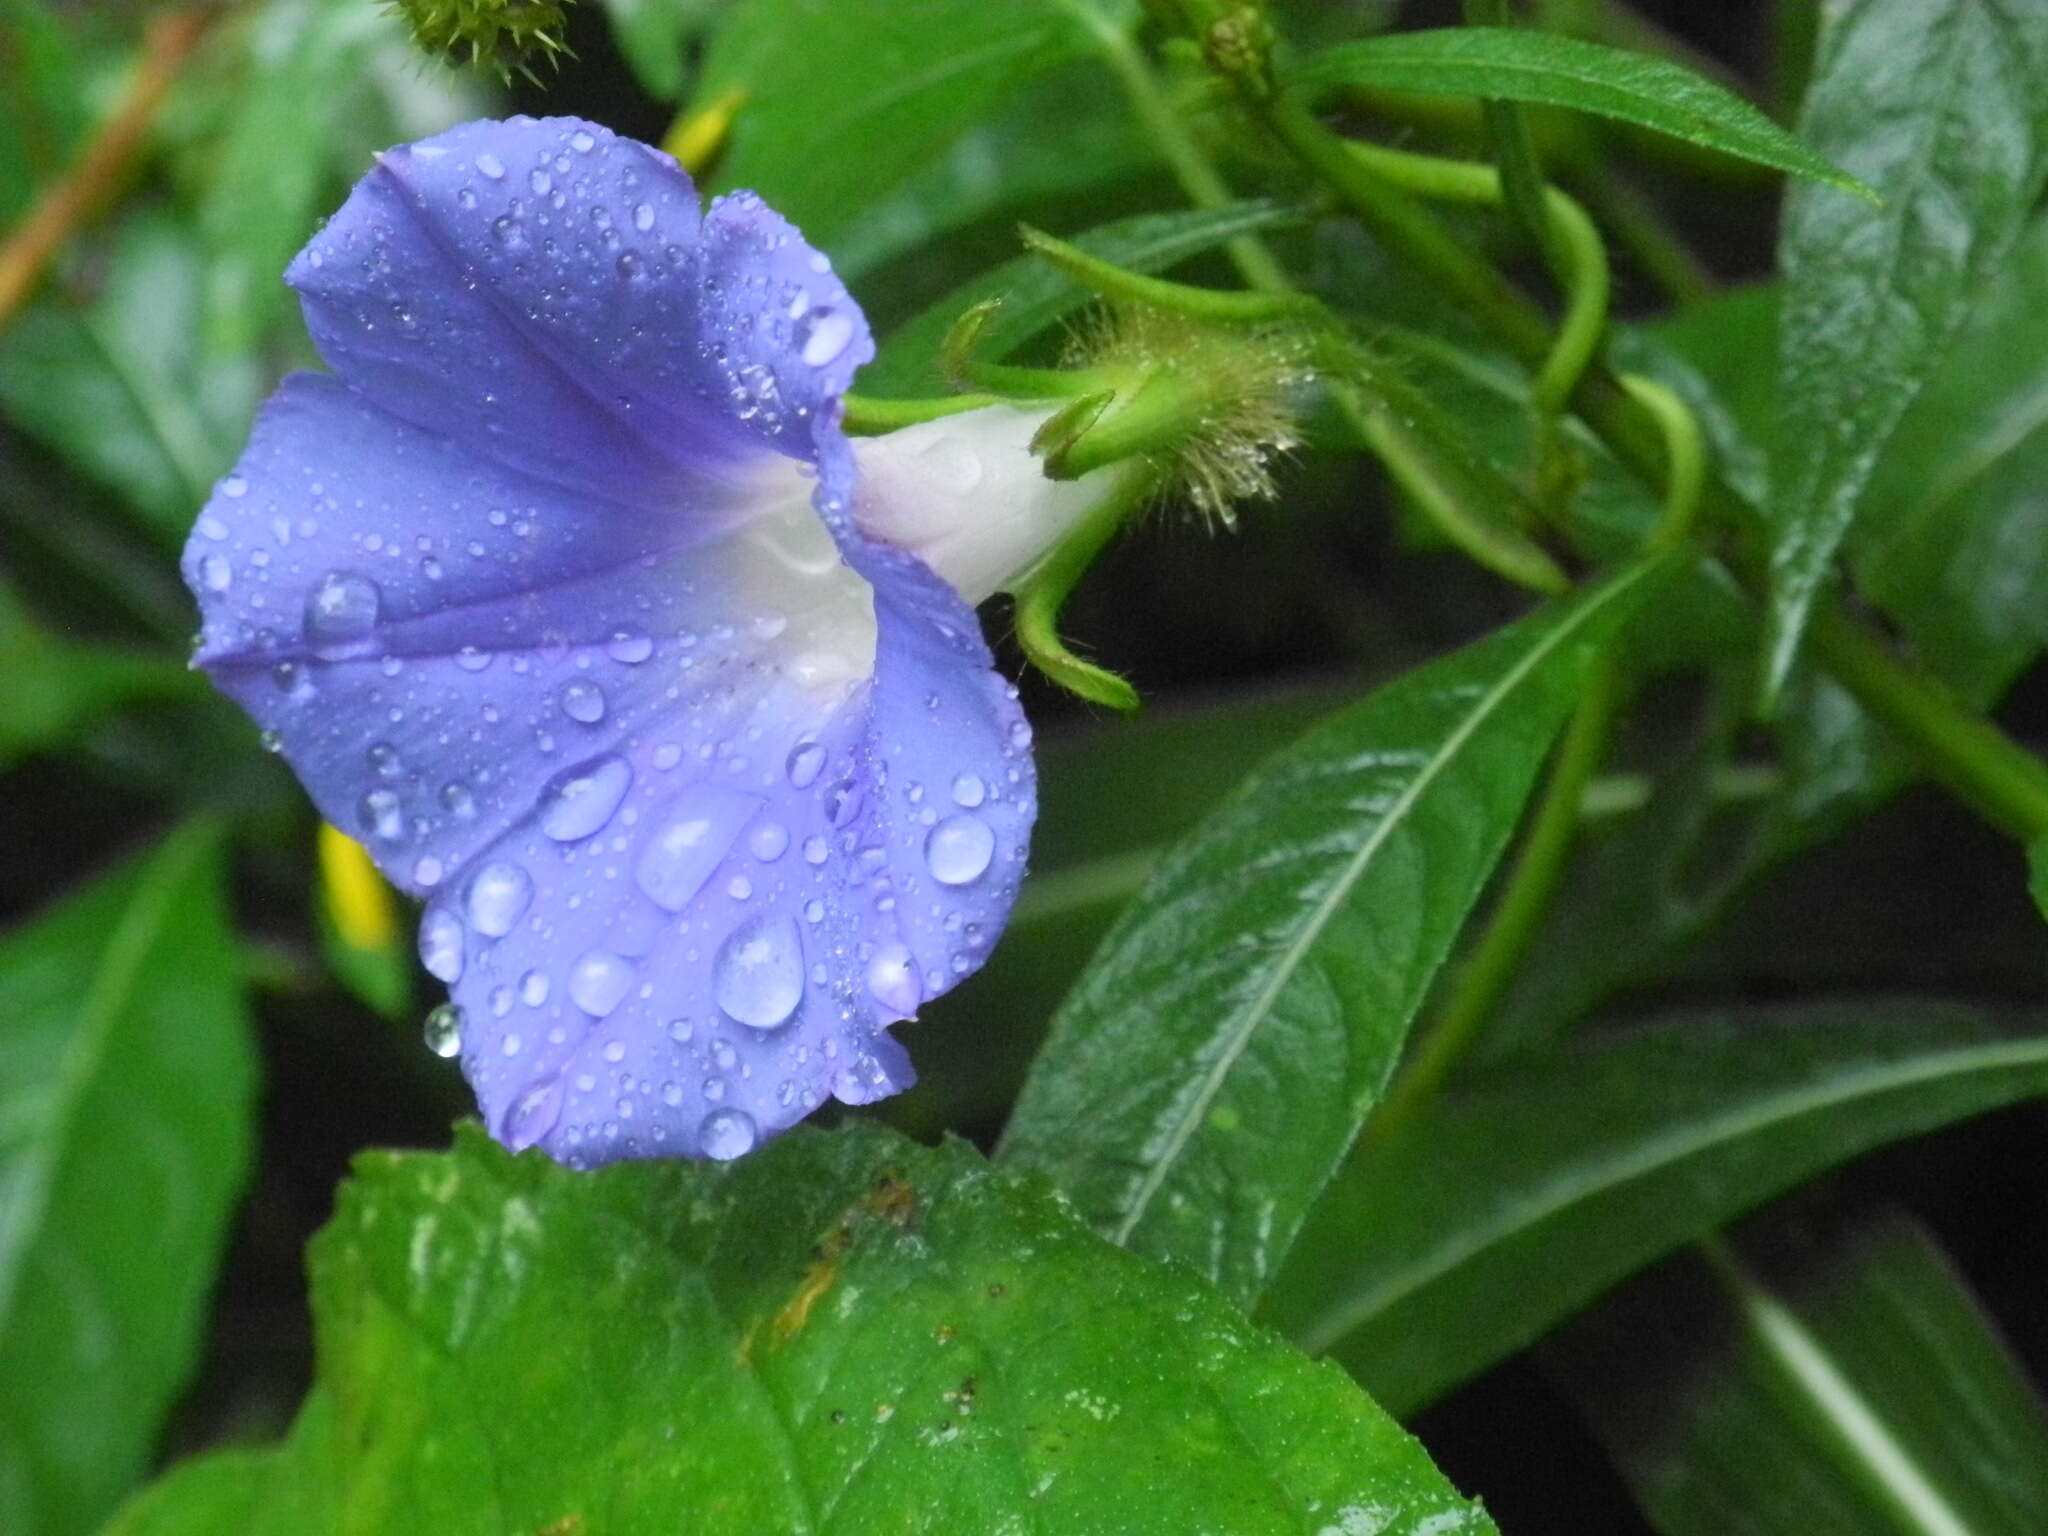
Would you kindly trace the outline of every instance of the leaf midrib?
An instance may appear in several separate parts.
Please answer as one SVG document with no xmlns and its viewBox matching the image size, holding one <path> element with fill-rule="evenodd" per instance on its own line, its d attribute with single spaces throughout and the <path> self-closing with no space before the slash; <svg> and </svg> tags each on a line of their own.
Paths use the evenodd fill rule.
<svg viewBox="0 0 2048 1536">
<path fill-rule="evenodd" d="M 1125 1245 L 1238 1061 L 1323 932 L 1389 838 L 1432 783 L 1462 751 L 1472 736 L 1538 665 L 1584 631 L 1589 621 L 1639 582 L 1656 564 L 1648 561 L 1612 583 L 1528 651 L 1487 691 L 1386 811 L 1319 902 L 1249 1006 L 1172 1129 L 1162 1154 L 1150 1164 L 1111 1240 Z"/>
<path fill-rule="evenodd" d="M 1670 1167 L 1690 1157 L 1833 1106 L 1943 1078 L 2048 1062 L 2048 1038 L 1995 1044 L 1844 1075 L 1825 1084 L 1781 1092 L 1696 1122 L 1693 1126 L 1636 1142 L 1634 1154 L 1598 1161 L 1588 1179 L 1556 1181 L 1550 1195 L 1514 1205 L 1498 1219 L 1474 1226 L 1465 1239 L 1443 1243 L 1428 1256 L 1396 1270 L 1359 1296 L 1290 1331 L 1305 1351 L 1317 1355 L 1427 1286 L 1489 1250 L 1570 1210 Z"/>
</svg>

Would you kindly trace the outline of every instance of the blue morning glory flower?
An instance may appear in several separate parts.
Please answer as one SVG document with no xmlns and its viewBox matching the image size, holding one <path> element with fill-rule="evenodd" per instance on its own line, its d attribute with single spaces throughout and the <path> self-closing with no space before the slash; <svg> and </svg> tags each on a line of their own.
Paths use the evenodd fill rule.
<svg viewBox="0 0 2048 1536">
<path fill-rule="evenodd" d="M 1042 478 L 1026 451 L 1031 418 L 1003 407 L 854 445 L 842 434 L 840 397 L 873 348 L 863 316 L 822 256 L 754 195 L 736 192 L 702 211 L 691 183 L 669 157 L 575 119 L 472 123 L 385 155 L 287 272 L 331 376 L 293 375 L 261 412 L 247 450 L 200 515 L 183 563 L 205 621 L 197 662 L 258 721 L 332 821 L 359 838 L 398 886 L 426 900 L 419 952 L 459 1006 L 461 1062 L 494 1134 L 576 1165 L 669 1154 L 733 1157 L 834 1097 L 858 1104 L 904 1088 L 913 1074 L 890 1030 L 979 966 L 1002 928 L 1023 871 L 1035 806 L 1029 727 L 989 655 L 970 605 L 1034 555 L 1079 494 Z"/>
</svg>

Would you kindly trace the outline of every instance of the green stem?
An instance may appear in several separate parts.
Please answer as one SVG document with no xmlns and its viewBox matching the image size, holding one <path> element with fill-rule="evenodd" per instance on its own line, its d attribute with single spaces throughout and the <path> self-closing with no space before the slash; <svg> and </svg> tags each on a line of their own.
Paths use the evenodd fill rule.
<svg viewBox="0 0 2048 1536">
<path fill-rule="evenodd" d="M 1621 696 L 1618 673 L 1610 663 L 1594 664 L 1559 746 L 1541 796 L 1501 894 L 1476 945 L 1450 981 L 1442 1007 L 1369 1124 L 1369 1134 L 1380 1137 L 1411 1116 L 1435 1095 L 1509 988 L 1562 881 L 1587 790 L 1604 756 Z"/>
<path fill-rule="evenodd" d="M 1924 769 L 1995 824 L 2030 838 L 2048 831 L 2048 769 L 1925 674 L 1896 659 L 1880 642 L 1837 612 L 1814 626 L 1809 644 L 1819 661 L 1918 756 Z M 1422 206 L 1353 155 L 1350 145 L 1297 107 L 1251 99 L 1247 103 L 1298 158 L 1336 190 L 1353 213 L 1398 256 L 1455 300 L 1528 366 L 1540 367 L 1552 347 L 1541 311 L 1487 263 L 1464 249 Z M 1675 480 L 1663 426 L 1597 357 L 1572 392 L 1572 407 L 1619 460 L 1652 485 L 1669 485 Z M 1697 503 L 1700 515 L 1737 536 L 1754 528 L 1754 512 L 1717 477 L 1703 477 Z M 1738 571 L 1754 584 L 1761 561 L 1737 558 Z"/>
<path fill-rule="evenodd" d="M 1005 398 L 982 392 L 924 399 L 886 399 L 850 394 L 842 396 L 845 410 L 843 424 L 845 431 L 852 435 L 874 435 L 994 404 L 1005 403 Z"/>
<path fill-rule="evenodd" d="M 1646 541 L 1651 549 L 1667 549 L 1686 537 L 1693 525 L 1706 475 L 1706 448 L 1698 420 L 1682 399 L 1662 382 L 1639 374 L 1622 374 L 1619 380 L 1633 398 L 1653 415 L 1664 433 L 1667 482 L 1663 514 Z"/>
<path fill-rule="evenodd" d="M 1975 713 L 1935 675 L 1894 655 L 1883 643 L 1830 602 L 1816 607 L 1810 628 L 1810 646 L 1829 671 L 1854 694 L 1869 713 L 1922 757 L 1950 789 L 1989 821 L 2028 844 L 2048 835 L 2048 766 Z"/>
<path fill-rule="evenodd" d="M 1157 488 L 1157 475 L 1142 467 L 1133 467 L 1090 514 L 1015 586 L 1014 633 L 1029 661 L 1054 681 L 1083 698 L 1126 712 L 1139 708 L 1139 694 L 1124 677 L 1075 656 L 1056 632 L 1059 614 L 1071 592 L 1115 533 Z"/>
</svg>

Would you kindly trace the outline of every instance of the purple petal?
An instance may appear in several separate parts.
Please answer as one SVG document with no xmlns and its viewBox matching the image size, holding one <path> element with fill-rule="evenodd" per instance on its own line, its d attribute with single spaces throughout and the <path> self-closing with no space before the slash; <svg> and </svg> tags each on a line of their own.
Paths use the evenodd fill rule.
<svg viewBox="0 0 2048 1536">
<path fill-rule="evenodd" d="M 340 379 L 292 378 L 265 409 L 245 456 L 202 513 L 184 564 L 205 616 L 200 660 L 273 737 L 332 821 L 358 834 L 397 882 L 428 897 L 421 954 L 463 1008 L 462 1060 L 494 1132 L 576 1164 L 661 1154 L 734 1156 L 830 1096 L 861 1103 L 908 1084 L 909 1063 L 886 1030 L 978 966 L 1001 929 L 1021 877 L 1034 809 L 1028 730 L 965 602 L 914 558 L 865 539 L 848 516 L 858 492 L 837 398 L 872 348 L 864 322 L 821 258 L 759 200 L 736 194 L 699 219 L 691 186 L 667 158 L 574 120 L 468 126 L 386 156 L 292 269 L 318 343 Z"/>
</svg>

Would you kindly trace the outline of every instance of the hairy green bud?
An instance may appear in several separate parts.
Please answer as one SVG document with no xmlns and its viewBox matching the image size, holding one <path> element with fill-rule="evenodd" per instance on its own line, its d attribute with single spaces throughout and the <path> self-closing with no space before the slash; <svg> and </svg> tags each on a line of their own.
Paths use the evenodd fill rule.
<svg viewBox="0 0 2048 1536">
<path fill-rule="evenodd" d="M 555 65 L 566 50 L 563 35 L 565 17 L 563 0 L 392 0 L 391 8 L 404 19 L 417 45 L 424 51 L 450 61 L 492 71 L 508 83 L 515 72 L 533 80 L 536 60 Z"/>
</svg>

